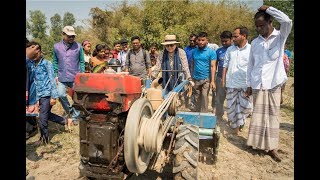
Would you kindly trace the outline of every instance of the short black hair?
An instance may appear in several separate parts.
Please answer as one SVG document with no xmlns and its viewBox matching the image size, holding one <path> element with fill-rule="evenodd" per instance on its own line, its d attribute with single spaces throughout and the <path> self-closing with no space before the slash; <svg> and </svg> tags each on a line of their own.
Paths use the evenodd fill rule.
<svg viewBox="0 0 320 180">
<path fill-rule="evenodd" d="M 257 19 L 262 16 L 263 17 L 265 21 L 270 22 L 272 22 L 273 18 L 272 16 L 264 11 L 259 11 L 254 15 L 254 19 Z"/>
<path fill-rule="evenodd" d="M 248 39 L 249 31 L 247 28 L 248 27 L 242 26 L 238 26 L 240 27 L 237 27 L 233 30 L 239 29 L 240 30 L 240 34 L 243 35 L 247 36 L 246 37 L 246 39 Z"/>
<path fill-rule="evenodd" d="M 220 37 L 221 39 L 226 38 L 232 39 L 232 33 L 229 31 L 223 31 L 220 35 Z"/>
<path fill-rule="evenodd" d="M 26 44 L 26 48 L 31 46 L 34 45 L 38 45 L 38 49 L 37 47 L 38 50 L 42 51 L 41 48 L 42 50 L 40 43 L 39 43 L 35 41 L 31 41 Z"/>
<path fill-rule="evenodd" d="M 205 32 L 200 32 L 198 35 L 198 37 L 208 37 L 208 34 Z"/>
<path fill-rule="evenodd" d="M 27 43 L 28 45 L 29 41 L 26 37 L 26 45 Z"/>
<path fill-rule="evenodd" d="M 120 42 L 120 44 L 123 44 L 128 43 L 128 40 L 126 39 L 121 39 Z"/>
<path fill-rule="evenodd" d="M 113 47 L 114 46 L 118 44 L 122 45 L 121 44 L 120 41 L 116 41 L 113 43 Z"/>
<path fill-rule="evenodd" d="M 131 42 L 135 40 L 136 39 L 138 39 L 140 42 L 140 37 L 138 36 L 134 36 L 131 38 Z"/>
<path fill-rule="evenodd" d="M 191 33 L 189 36 L 189 38 L 195 37 L 196 39 L 197 37 L 198 36 L 194 33 Z"/>
<path fill-rule="evenodd" d="M 157 44 L 156 43 L 152 43 L 150 46 L 150 48 L 153 47 L 157 47 Z"/>
<path fill-rule="evenodd" d="M 94 52 L 93 50 L 92 56 L 95 57 L 100 51 L 104 49 L 105 51 L 107 49 L 107 45 L 105 44 L 97 44 L 95 47 Z"/>
</svg>

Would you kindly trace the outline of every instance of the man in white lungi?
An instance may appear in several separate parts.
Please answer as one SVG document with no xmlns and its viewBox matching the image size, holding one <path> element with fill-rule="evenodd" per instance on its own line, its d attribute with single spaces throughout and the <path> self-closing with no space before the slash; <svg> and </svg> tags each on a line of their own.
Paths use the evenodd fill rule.
<svg viewBox="0 0 320 180">
<path fill-rule="evenodd" d="M 249 32 L 246 27 L 236 27 L 232 35 L 233 41 L 234 44 L 228 48 L 226 52 L 225 57 L 222 80 L 222 84 L 227 88 L 226 93 L 227 106 L 226 108 L 228 120 L 230 122 L 230 126 L 235 130 L 235 134 L 239 135 L 238 134 L 242 129 L 244 125 L 245 121 L 249 114 L 252 110 L 252 102 L 251 97 L 247 97 L 245 93 L 248 86 L 246 81 L 247 73 L 247 67 L 249 59 L 250 52 L 251 46 L 247 40 Z"/>
<path fill-rule="evenodd" d="M 247 145 L 255 149 L 266 150 L 274 160 L 280 163 L 281 159 L 277 152 L 279 137 L 279 118 L 280 110 L 281 86 L 286 82 L 287 78 L 283 62 L 284 46 L 288 36 L 290 34 L 292 27 L 292 20 L 285 14 L 276 8 L 262 5 L 254 16 L 256 29 L 259 34 L 259 36 L 252 41 L 251 51 L 249 61 L 247 75 L 247 85 L 248 83 L 247 95 L 253 95 L 253 113 L 249 128 L 249 134 L 247 142 Z M 280 24 L 280 30 L 276 30 L 271 23 L 274 17 Z"/>
</svg>

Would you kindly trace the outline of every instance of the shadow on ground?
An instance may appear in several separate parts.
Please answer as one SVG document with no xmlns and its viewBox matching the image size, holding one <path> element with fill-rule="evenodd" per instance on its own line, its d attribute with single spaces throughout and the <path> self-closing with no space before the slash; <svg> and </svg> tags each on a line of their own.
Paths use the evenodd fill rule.
<svg viewBox="0 0 320 180">
<path fill-rule="evenodd" d="M 221 134 L 226 140 L 232 144 L 240 149 L 249 153 L 253 155 L 257 155 L 262 156 L 267 155 L 267 153 L 268 152 L 257 149 L 253 149 L 249 146 L 246 145 L 247 141 L 247 139 L 240 135 L 235 135 L 233 129 L 229 126 L 227 121 L 225 120 L 219 120 L 218 125 L 219 123 Z M 248 120 L 249 119 L 246 119 L 246 123 L 249 123 Z"/>
<path fill-rule="evenodd" d="M 294 125 L 289 123 L 280 123 L 280 128 L 281 130 L 285 130 L 289 132 L 293 132 L 294 130 Z"/>
<path fill-rule="evenodd" d="M 38 147 L 35 143 L 40 139 L 38 139 L 40 136 L 40 131 L 38 128 L 38 133 L 35 138 L 29 139 L 27 140 L 26 147 L 26 158 L 30 160 L 35 162 L 40 160 L 42 159 L 44 154 L 53 154 L 58 150 L 63 148 L 60 142 L 51 142 L 47 144 L 43 144 L 39 146 Z M 64 127 L 64 126 L 59 125 L 55 125 L 51 123 L 49 125 L 49 136 L 50 140 L 57 134 L 59 134 L 65 132 Z M 41 151 L 38 155 L 37 150 L 39 148 L 41 148 Z"/>
<path fill-rule="evenodd" d="M 286 104 L 282 104 L 281 106 L 280 104 L 280 108 L 284 110 L 292 111 L 293 113 L 294 109 L 294 106 Z"/>
</svg>

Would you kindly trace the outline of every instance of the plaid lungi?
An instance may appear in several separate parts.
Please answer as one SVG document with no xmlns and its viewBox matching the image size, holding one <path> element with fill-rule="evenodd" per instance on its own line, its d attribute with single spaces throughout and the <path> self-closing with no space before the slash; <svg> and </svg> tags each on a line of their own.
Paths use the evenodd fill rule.
<svg viewBox="0 0 320 180">
<path fill-rule="evenodd" d="M 254 89 L 252 93 L 253 97 L 253 112 L 251 120 L 249 127 L 249 134 L 247 142 L 247 145 L 255 149 L 270 150 L 276 149 L 278 147 L 279 137 L 279 120 L 280 106 L 281 90 L 281 86 L 279 85 L 272 89 L 266 90 L 258 90 Z"/>
<path fill-rule="evenodd" d="M 245 93 L 246 89 L 244 88 L 227 88 L 226 94 L 227 106 L 226 108 L 228 120 L 230 121 L 232 129 L 233 128 L 234 128 L 244 125 L 244 121 L 252 110 L 252 101 L 251 96 L 246 98 Z"/>
</svg>

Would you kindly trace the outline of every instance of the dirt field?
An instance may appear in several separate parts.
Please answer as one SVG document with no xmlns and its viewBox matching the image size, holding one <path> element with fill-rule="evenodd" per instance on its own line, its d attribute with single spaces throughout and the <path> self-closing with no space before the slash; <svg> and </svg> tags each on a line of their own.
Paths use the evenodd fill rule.
<svg viewBox="0 0 320 180">
<path fill-rule="evenodd" d="M 246 141 L 248 134 L 248 129 L 250 118 L 247 119 L 244 130 L 239 136 L 233 136 L 225 120 L 218 122 L 221 131 L 221 135 L 218 152 L 218 160 L 215 165 L 200 163 L 200 169 L 201 179 L 242 180 L 267 180 L 279 179 L 283 180 L 290 179 L 294 179 L 294 123 L 293 78 L 289 78 L 286 87 L 284 99 L 284 103 L 281 107 L 280 138 L 278 153 L 283 161 L 279 163 L 275 162 L 269 155 L 259 151 L 253 150 L 246 146 Z M 79 175 L 78 167 L 80 158 L 79 153 L 79 133 L 78 126 L 75 125 L 74 132 L 68 133 L 64 131 L 64 127 L 53 123 L 49 123 L 49 132 L 52 137 L 51 144 L 44 146 L 36 147 L 32 144 L 39 138 L 39 134 L 26 141 L 26 168 L 28 172 L 27 179 L 51 180 L 56 179 L 65 180 L 82 179 Z M 155 166 L 151 166 L 144 174 L 138 176 L 132 175 L 127 179 L 173 179 L 171 162 L 161 169 L 155 157 Z M 59 114 L 62 114 L 60 103 L 54 106 L 53 111 Z"/>
</svg>

